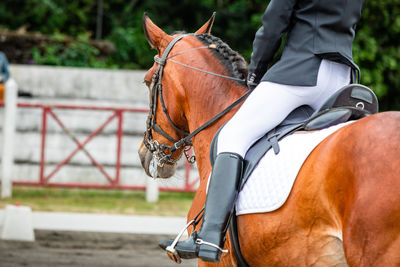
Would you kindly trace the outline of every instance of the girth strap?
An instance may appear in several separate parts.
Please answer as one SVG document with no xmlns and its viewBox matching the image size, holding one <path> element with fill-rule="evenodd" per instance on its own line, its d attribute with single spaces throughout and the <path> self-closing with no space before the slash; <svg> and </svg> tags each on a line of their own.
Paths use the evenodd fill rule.
<svg viewBox="0 0 400 267">
<path fill-rule="evenodd" d="M 229 231 L 230 239 L 234 254 L 235 258 L 236 258 L 238 267 L 249 267 L 248 263 L 246 261 L 243 256 L 241 252 L 239 241 L 237 226 L 237 221 L 236 210 L 234 210 L 230 222 L 229 227 Z"/>
</svg>

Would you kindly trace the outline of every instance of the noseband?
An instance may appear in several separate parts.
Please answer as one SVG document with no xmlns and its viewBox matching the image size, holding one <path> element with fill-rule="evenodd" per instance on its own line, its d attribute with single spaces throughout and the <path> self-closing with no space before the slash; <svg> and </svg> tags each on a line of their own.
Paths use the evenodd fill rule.
<svg viewBox="0 0 400 267">
<path fill-rule="evenodd" d="M 150 100 L 150 109 L 146 124 L 146 129 L 144 141 L 144 145 L 148 148 L 153 155 L 153 164 L 159 167 L 163 167 L 165 163 L 170 164 L 174 164 L 178 161 L 172 158 L 172 154 L 180 148 L 187 146 L 184 150 L 184 153 L 189 163 L 195 163 L 195 157 L 188 154 L 188 152 L 192 145 L 192 138 L 201 131 L 209 126 L 228 112 L 245 99 L 249 95 L 251 91 L 247 92 L 233 103 L 194 131 L 190 133 L 179 128 L 172 120 L 165 105 L 163 97 L 162 79 L 164 67 L 167 61 L 170 61 L 191 69 L 223 78 L 237 81 L 245 83 L 246 80 L 218 74 L 199 69 L 171 59 L 173 57 L 193 50 L 206 48 L 210 49 L 215 48 L 215 45 L 204 46 L 185 50 L 169 57 L 168 56 L 175 44 L 184 37 L 191 34 L 184 34 L 174 38 L 166 47 L 161 57 L 155 56 L 154 59 L 158 66 L 152 78 L 150 86 L 151 95 Z M 170 124 L 176 131 L 184 136 L 182 139 L 177 140 L 163 130 L 156 122 L 156 113 L 158 98 L 159 96 L 162 109 Z M 174 144 L 172 145 L 160 144 L 157 140 L 153 139 L 152 130 L 158 133 Z M 169 153 L 165 152 L 169 149 Z"/>
</svg>

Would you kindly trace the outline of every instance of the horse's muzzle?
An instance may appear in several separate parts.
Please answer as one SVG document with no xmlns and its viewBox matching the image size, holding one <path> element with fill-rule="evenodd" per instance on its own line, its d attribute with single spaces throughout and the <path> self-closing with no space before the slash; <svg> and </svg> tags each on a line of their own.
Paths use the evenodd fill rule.
<svg viewBox="0 0 400 267">
<path fill-rule="evenodd" d="M 155 166 L 149 167 L 153 164 L 152 159 L 153 159 L 153 155 L 148 148 L 147 149 L 143 142 L 138 151 L 140 160 L 143 168 L 148 176 L 155 178 L 169 178 L 174 175 L 177 167 L 177 163 L 171 164 L 166 163 L 161 167 L 159 166 Z"/>
</svg>

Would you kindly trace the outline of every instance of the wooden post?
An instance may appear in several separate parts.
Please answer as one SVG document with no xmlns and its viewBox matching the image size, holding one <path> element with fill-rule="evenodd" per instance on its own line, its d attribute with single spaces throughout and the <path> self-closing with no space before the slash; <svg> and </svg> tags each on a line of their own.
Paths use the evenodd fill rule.
<svg viewBox="0 0 400 267">
<path fill-rule="evenodd" d="M 157 180 L 152 178 L 146 177 L 146 201 L 150 203 L 153 203 L 158 202 L 159 198 L 159 191 L 158 184 Z"/>
<path fill-rule="evenodd" d="M 12 196 L 12 176 L 14 164 L 14 145 L 16 122 L 17 100 L 17 94 L 18 88 L 16 83 L 14 79 L 10 78 L 5 85 L 5 90 L 3 126 L 3 135 L 2 166 L 1 178 L 2 178 L 1 194 L 1 198 L 8 198 Z"/>
</svg>

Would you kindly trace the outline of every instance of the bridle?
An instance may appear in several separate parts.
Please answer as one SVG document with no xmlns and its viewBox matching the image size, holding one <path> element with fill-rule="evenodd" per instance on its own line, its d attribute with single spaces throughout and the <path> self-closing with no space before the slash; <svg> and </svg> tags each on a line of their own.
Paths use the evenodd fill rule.
<svg viewBox="0 0 400 267">
<path fill-rule="evenodd" d="M 247 92 L 229 106 L 202 125 L 194 131 L 190 133 L 179 128 L 172 120 L 165 105 L 163 97 L 162 77 L 164 68 L 167 60 L 191 69 L 223 78 L 245 83 L 246 80 L 210 72 L 190 66 L 180 62 L 171 59 L 172 57 L 186 53 L 198 49 L 212 49 L 217 47 L 214 45 L 204 46 L 195 48 L 191 48 L 170 56 L 168 56 L 175 44 L 180 40 L 186 36 L 195 34 L 183 34 L 176 37 L 168 44 L 160 58 L 156 55 L 154 59 L 158 66 L 154 74 L 153 74 L 151 83 L 149 87 L 151 92 L 150 103 L 150 108 L 146 124 L 146 128 L 144 140 L 144 144 L 153 155 L 152 163 L 159 167 L 163 167 L 166 164 L 175 164 L 178 160 L 172 158 L 173 153 L 185 146 L 184 152 L 185 156 L 189 163 L 195 163 L 195 156 L 190 156 L 188 152 L 192 145 L 192 138 L 201 131 L 211 125 L 245 99 L 249 95 L 251 91 Z M 172 137 L 159 126 L 156 121 L 156 112 L 158 100 L 158 96 L 160 99 L 160 103 L 163 111 L 170 124 L 176 131 L 184 136 L 184 137 L 178 140 Z M 153 139 L 152 130 L 158 133 L 174 144 L 172 145 L 160 144 L 157 140 Z M 165 152 L 169 149 L 169 153 Z"/>
</svg>

